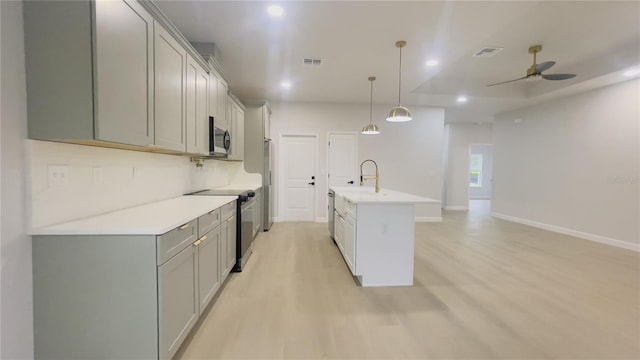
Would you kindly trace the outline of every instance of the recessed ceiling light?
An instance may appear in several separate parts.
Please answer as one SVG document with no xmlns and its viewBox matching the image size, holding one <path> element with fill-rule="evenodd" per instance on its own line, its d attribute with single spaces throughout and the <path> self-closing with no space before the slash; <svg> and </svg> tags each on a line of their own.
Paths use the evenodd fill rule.
<svg viewBox="0 0 640 360">
<path fill-rule="evenodd" d="M 468 100 L 466 96 L 460 96 L 457 98 L 457 102 L 460 103 L 466 103 Z"/>
<path fill-rule="evenodd" d="M 624 76 L 630 77 L 635 76 L 639 74 L 640 74 L 640 70 L 638 69 L 629 69 L 631 70 L 627 70 L 624 74 Z"/>
<path fill-rule="evenodd" d="M 291 88 L 292 84 L 290 81 L 283 81 L 280 83 L 281 87 L 286 89 Z"/>
<path fill-rule="evenodd" d="M 431 59 L 426 62 L 426 66 L 431 67 L 435 66 L 439 64 L 438 60 L 434 59 Z"/>
<path fill-rule="evenodd" d="M 267 12 L 270 13 L 268 14 L 274 17 L 280 17 L 284 14 L 284 10 L 281 6 L 277 5 L 272 5 L 267 8 Z"/>
</svg>

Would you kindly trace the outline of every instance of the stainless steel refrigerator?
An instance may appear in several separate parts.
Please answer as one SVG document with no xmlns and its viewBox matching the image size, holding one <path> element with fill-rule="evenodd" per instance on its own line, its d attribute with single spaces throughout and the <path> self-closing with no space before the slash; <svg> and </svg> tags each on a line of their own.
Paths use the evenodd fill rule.
<svg viewBox="0 0 640 360">
<path fill-rule="evenodd" d="M 272 155 L 273 145 L 270 139 L 264 139 L 264 173 L 262 174 L 263 184 L 263 223 L 264 231 L 268 231 L 273 223 L 273 214 L 274 198 L 272 184 Z"/>
</svg>

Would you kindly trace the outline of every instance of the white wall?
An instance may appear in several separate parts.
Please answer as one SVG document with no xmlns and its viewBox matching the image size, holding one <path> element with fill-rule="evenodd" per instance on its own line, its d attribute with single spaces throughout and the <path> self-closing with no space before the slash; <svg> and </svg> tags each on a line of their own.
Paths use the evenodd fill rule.
<svg viewBox="0 0 640 360">
<path fill-rule="evenodd" d="M 30 163 L 31 194 L 30 205 L 32 217 L 30 223 L 35 228 L 151 202 L 179 196 L 189 192 L 226 185 L 230 182 L 230 174 L 242 166 L 240 162 L 229 162 L 213 160 L 207 160 L 202 168 L 196 168 L 195 163 L 191 163 L 189 157 L 158 154 L 31 140 L 27 141 Z M 68 184 L 60 186 L 48 186 L 48 165 L 66 165 L 68 169 Z"/>
<path fill-rule="evenodd" d="M 492 192 L 492 179 L 493 157 L 493 145 L 484 145 L 472 144 L 470 147 L 470 154 L 479 154 L 483 157 L 481 173 L 481 186 L 469 187 L 469 199 L 490 199 Z"/>
<path fill-rule="evenodd" d="M 384 120 L 389 109 L 387 106 L 373 106 L 374 122 L 379 126 L 382 133 L 376 136 L 358 136 L 358 163 L 369 158 L 374 159 L 380 166 L 380 185 L 384 188 L 420 195 L 441 201 L 441 193 L 443 177 L 444 110 L 438 108 L 410 107 L 415 120 L 407 123 L 389 123 Z M 318 169 L 316 191 L 316 219 L 323 220 L 327 218 L 326 200 L 327 186 L 327 137 L 329 131 L 352 131 L 359 132 L 369 120 L 369 106 L 365 104 L 287 103 L 272 103 L 271 134 L 274 144 L 274 154 L 278 155 L 280 135 L 284 133 L 313 133 L 318 135 L 319 142 Z M 416 217 L 420 220 L 437 219 L 441 218 L 440 205 L 419 205 L 416 209 Z M 278 184 L 278 171 L 276 158 L 274 170 L 275 178 L 273 183 Z M 276 189 L 276 218 L 278 209 L 278 189 Z M 373 186 L 372 182 L 367 186 Z"/>
<path fill-rule="evenodd" d="M 513 220 L 525 222 L 597 241 L 640 250 L 640 204 L 639 167 L 640 159 L 639 132 L 640 112 L 638 104 L 640 97 L 640 80 L 636 79 L 618 84 L 497 116 L 494 125 L 494 162 L 493 211 L 499 215 L 508 216 Z M 519 124 L 514 119 L 522 119 Z"/>
<path fill-rule="evenodd" d="M 1 95 L 1 135 L 0 150 L 2 181 L 0 190 L 1 208 L 0 264 L 1 324 L 0 357 L 4 359 L 24 359 L 33 358 L 33 337 L 31 247 L 31 238 L 26 234 L 27 216 L 26 154 L 25 149 L 26 127 L 26 87 L 25 78 L 22 3 L 18 1 L 1 1 L 1 56 L 0 83 L 2 88 Z"/>
<path fill-rule="evenodd" d="M 491 124 L 477 125 L 473 124 L 453 123 L 447 124 L 449 136 L 448 141 L 447 171 L 445 180 L 446 184 L 446 195 L 445 208 L 451 210 L 468 210 L 469 188 L 469 146 L 472 144 L 493 144 L 493 128 Z"/>
</svg>

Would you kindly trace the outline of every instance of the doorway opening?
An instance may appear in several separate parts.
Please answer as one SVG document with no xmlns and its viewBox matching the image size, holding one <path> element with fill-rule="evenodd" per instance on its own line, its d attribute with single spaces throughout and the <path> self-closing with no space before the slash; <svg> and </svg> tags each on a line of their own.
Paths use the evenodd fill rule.
<svg viewBox="0 0 640 360">
<path fill-rule="evenodd" d="M 490 215 L 491 209 L 492 188 L 493 144 L 469 144 L 469 168 L 468 172 L 469 190 L 468 192 L 469 196 L 468 205 L 469 213 L 481 215 Z"/>
</svg>

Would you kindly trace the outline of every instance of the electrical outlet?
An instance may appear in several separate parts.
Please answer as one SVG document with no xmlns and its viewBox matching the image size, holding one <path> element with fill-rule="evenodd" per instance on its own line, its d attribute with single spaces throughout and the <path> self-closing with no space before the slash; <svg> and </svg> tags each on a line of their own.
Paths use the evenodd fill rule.
<svg viewBox="0 0 640 360">
<path fill-rule="evenodd" d="M 68 184 L 69 181 L 68 176 L 68 166 L 64 165 L 48 165 L 48 183 L 49 187 L 63 186 Z"/>
</svg>

